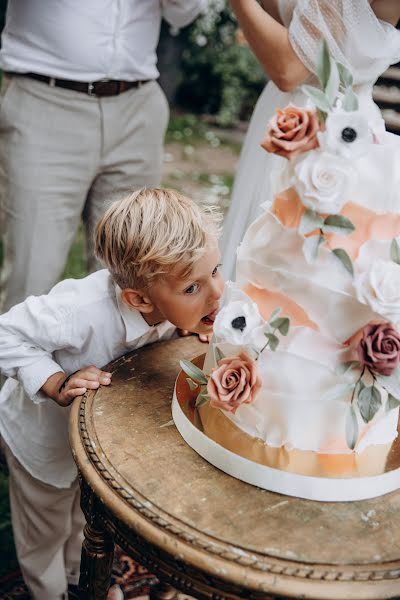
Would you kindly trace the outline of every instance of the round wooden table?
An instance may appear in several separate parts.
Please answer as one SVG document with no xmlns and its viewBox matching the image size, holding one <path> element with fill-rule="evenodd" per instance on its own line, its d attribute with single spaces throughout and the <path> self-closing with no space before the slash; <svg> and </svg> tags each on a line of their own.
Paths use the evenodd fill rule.
<svg viewBox="0 0 400 600">
<path fill-rule="evenodd" d="M 111 385 L 89 393 L 74 403 L 71 414 L 70 435 L 73 452 L 80 472 L 82 489 L 82 507 L 87 519 L 82 557 L 80 586 L 84 600 L 102 600 L 106 598 L 115 542 L 140 563 L 156 574 L 163 583 L 152 591 L 151 598 L 175 598 L 174 588 L 201 599 L 268 598 L 275 597 L 346 600 L 357 599 L 381 600 L 400 596 L 400 492 L 372 500 L 348 503 L 319 503 L 269 493 L 230 477 L 211 466 L 186 445 L 171 421 L 171 400 L 180 358 L 191 358 L 204 352 L 205 348 L 194 336 L 144 347 L 116 360 L 108 368 L 114 372 Z"/>
</svg>

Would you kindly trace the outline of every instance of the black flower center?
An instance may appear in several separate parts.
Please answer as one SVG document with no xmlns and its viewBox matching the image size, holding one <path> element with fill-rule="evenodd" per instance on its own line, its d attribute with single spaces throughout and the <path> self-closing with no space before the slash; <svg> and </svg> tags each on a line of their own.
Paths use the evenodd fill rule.
<svg viewBox="0 0 400 600">
<path fill-rule="evenodd" d="M 357 134 L 356 130 L 351 127 L 347 127 L 343 129 L 341 136 L 344 142 L 348 143 L 352 143 L 357 138 Z"/>
<path fill-rule="evenodd" d="M 239 316 L 237 317 L 231 321 L 231 325 L 233 329 L 238 329 L 241 331 L 243 331 L 246 327 L 246 318 L 243 316 Z"/>
</svg>

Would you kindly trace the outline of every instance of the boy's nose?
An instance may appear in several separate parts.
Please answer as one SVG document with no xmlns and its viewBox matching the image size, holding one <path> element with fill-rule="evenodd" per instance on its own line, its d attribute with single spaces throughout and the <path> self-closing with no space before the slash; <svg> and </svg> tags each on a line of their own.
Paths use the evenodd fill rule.
<svg viewBox="0 0 400 600">
<path fill-rule="evenodd" d="M 212 281 L 212 282 L 210 295 L 213 300 L 218 300 L 221 298 L 223 291 L 223 283 L 221 279 L 220 281 L 218 277 Z"/>
</svg>

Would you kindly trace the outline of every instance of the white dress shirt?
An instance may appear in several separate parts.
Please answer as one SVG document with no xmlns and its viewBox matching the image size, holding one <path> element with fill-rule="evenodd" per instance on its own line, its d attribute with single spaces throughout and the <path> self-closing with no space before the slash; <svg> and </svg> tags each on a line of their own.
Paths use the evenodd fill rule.
<svg viewBox="0 0 400 600">
<path fill-rule="evenodd" d="M 113 282 L 107 270 L 101 270 L 83 279 L 75 280 L 66 280 L 56 285 L 49 294 L 36 297 L 32 296 L 0 317 L 0 369 L 8 378 L 0 392 L 0 433 L 15 456 L 30 474 L 36 478 L 57 487 L 68 487 L 78 474 L 69 448 L 68 431 L 69 408 L 60 407 L 39 390 L 51 375 L 62 370 L 68 375 L 86 366 L 94 365 L 100 368 L 131 350 L 162 339 L 169 339 L 175 334 L 176 328 L 166 321 L 156 326 L 149 326 L 139 312 L 126 306 L 120 298 L 121 291 Z"/>
<path fill-rule="evenodd" d="M 2 36 L 2 46 L 0 54 L 0 67 L 5 71 L 33 72 L 53 77 L 82 81 L 96 81 L 104 78 L 132 81 L 158 78 L 156 50 L 162 17 L 175 27 L 180 28 L 190 23 L 205 6 L 207 0 L 67 0 L 8 0 L 6 23 Z"/>
</svg>

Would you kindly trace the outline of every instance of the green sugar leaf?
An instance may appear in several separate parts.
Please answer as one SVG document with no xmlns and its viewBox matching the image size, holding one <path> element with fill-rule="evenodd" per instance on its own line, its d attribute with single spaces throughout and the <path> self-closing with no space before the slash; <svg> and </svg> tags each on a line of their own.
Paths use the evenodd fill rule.
<svg viewBox="0 0 400 600">
<path fill-rule="evenodd" d="M 303 252 L 306 260 L 310 265 L 317 259 L 319 251 L 320 246 L 325 242 L 324 236 L 316 235 L 318 236 L 313 236 L 306 238 L 303 244 Z"/>
<path fill-rule="evenodd" d="M 328 45 L 325 39 L 322 39 L 319 45 L 317 54 L 316 65 L 316 70 L 318 78 L 321 84 L 321 87 L 325 90 L 328 83 L 330 77 L 331 67 L 332 62 L 331 59 Z"/>
<path fill-rule="evenodd" d="M 341 63 L 337 63 L 336 62 L 341 82 L 344 88 L 351 87 L 353 84 L 353 76 L 351 72 Z"/>
<path fill-rule="evenodd" d="M 269 348 L 273 351 L 275 351 L 277 348 L 279 344 L 279 340 L 278 337 L 271 333 L 265 333 L 264 335 L 267 337 L 268 341 Z"/>
<path fill-rule="evenodd" d="M 341 248 L 337 248 L 333 250 L 332 249 L 333 254 L 341 261 L 343 265 L 349 273 L 350 273 L 353 277 L 354 273 L 352 262 L 349 256 L 345 250 Z"/>
<path fill-rule="evenodd" d="M 186 380 L 189 386 L 192 391 L 198 388 L 198 383 L 194 382 L 192 379 L 188 378 L 186 378 Z"/>
<path fill-rule="evenodd" d="M 388 396 L 386 404 L 386 412 L 388 412 L 393 409 L 398 408 L 400 405 L 400 400 L 395 397 L 389 393 Z"/>
<path fill-rule="evenodd" d="M 208 379 L 204 372 L 195 365 L 190 361 L 183 358 L 180 362 L 181 369 L 193 380 L 202 384 L 208 384 Z"/>
<path fill-rule="evenodd" d="M 342 103 L 343 110 L 350 112 L 357 111 L 359 107 L 359 104 L 358 99 L 356 95 L 351 87 L 348 87 L 345 93 Z"/>
<path fill-rule="evenodd" d="M 285 336 L 287 335 L 289 330 L 290 324 L 290 319 L 287 317 L 280 317 L 271 322 L 270 323 L 271 327 L 275 328 L 273 329 L 278 329 L 281 334 Z"/>
<path fill-rule="evenodd" d="M 382 404 L 382 400 L 381 395 L 378 389 L 374 386 L 369 386 L 362 389 L 359 393 L 357 402 L 359 407 L 360 413 L 365 423 L 369 423 L 373 418 L 380 408 Z"/>
<path fill-rule="evenodd" d="M 400 264 L 400 248 L 399 243 L 398 243 L 396 238 L 394 238 L 391 243 L 390 250 L 390 254 L 391 260 L 398 264 Z"/>
<path fill-rule="evenodd" d="M 278 308 L 274 309 L 270 316 L 269 321 L 270 322 L 276 318 L 280 313 L 281 312 L 281 308 L 277 307 Z"/>
<path fill-rule="evenodd" d="M 332 106 L 338 94 L 340 81 L 339 71 L 335 62 L 331 60 L 331 65 L 329 79 L 325 88 L 325 93 L 328 100 Z"/>
<path fill-rule="evenodd" d="M 338 215 L 330 215 L 326 217 L 323 223 L 322 229 L 324 233 L 334 233 L 342 235 L 348 235 L 354 231 L 355 227 L 353 223 L 346 217 L 336 214 Z"/>
<path fill-rule="evenodd" d="M 301 219 L 298 230 L 300 234 L 304 235 L 305 234 L 310 233 L 316 229 L 320 229 L 323 225 L 323 221 L 319 215 L 319 214 L 312 210 L 306 209 Z"/>
<path fill-rule="evenodd" d="M 356 414 L 354 410 L 353 406 L 350 406 L 346 418 L 346 441 L 348 446 L 352 451 L 355 447 L 358 439 L 358 422 Z"/>
<path fill-rule="evenodd" d="M 215 361 L 217 362 L 225 358 L 225 356 L 222 352 L 220 348 L 218 346 L 214 346 L 214 351 Z"/>
<path fill-rule="evenodd" d="M 331 112 L 332 107 L 329 100 L 324 92 L 312 86 L 308 85 L 303 85 L 301 88 L 305 95 L 310 98 L 317 108 L 321 110 L 322 112 L 327 113 Z"/>
<path fill-rule="evenodd" d="M 203 390 L 198 396 L 195 404 L 197 408 L 207 403 L 210 399 L 210 397 L 206 390 Z"/>
</svg>

